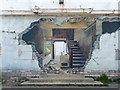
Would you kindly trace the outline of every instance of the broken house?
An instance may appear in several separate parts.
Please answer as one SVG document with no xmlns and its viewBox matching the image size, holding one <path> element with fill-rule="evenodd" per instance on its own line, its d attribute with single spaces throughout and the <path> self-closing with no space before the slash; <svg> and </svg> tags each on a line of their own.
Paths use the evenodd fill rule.
<svg viewBox="0 0 120 90">
<path fill-rule="evenodd" d="M 103 7 L 108 4 L 105 1 L 104 5 L 103 2 L 95 3 L 103 6 L 99 8 L 88 1 L 89 5 L 89 8 L 87 2 L 84 2 L 77 0 L 73 2 L 67 2 L 70 0 L 44 0 L 43 2 L 35 1 L 31 1 L 25 0 L 25 2 L 19 0 L 15 1 L 6 0 L 1 3 L 9 5 L 2 8 L 2 31 L 1 29 L 2 37 L 1 43 L 2 49 L 2 54 L 1 52 L 2 62 L 2 68 L 5 70 L 38 70 L 42 69 L 46 65 L 51 62 L 57 63 L 60 68 L 80 68 L 87 71 L 88 70 L 118 70 L 118 65 L 120 57 L 119 56 L 120 52 L 119 50 L 120 48 L 118 44 L 119 40 L 118 41 L 119 36 L 120 18 L 118 17 L 118 13 L 115 6 L 111 7 L 107 10 Z M 50 3 L 47 7 L 45 3 Z M 117 0 L 114 4 L 116 5 L 118 3 Z M 110 5 L 113 4 L 112 0 Z M 22 4 L 22 8 L 20 4 Z"/>
</svg>

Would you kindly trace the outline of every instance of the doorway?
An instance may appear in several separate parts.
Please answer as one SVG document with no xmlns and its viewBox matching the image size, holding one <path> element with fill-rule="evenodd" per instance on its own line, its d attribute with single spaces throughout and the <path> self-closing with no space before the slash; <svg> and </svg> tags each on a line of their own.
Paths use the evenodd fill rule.
<svg viewBox="0 0 120 90">
<path fill-rule="evenodd" d="M 56 40 L 55 42 L 54 40 L 53 47 L 53 58 L 56 63 L 60 64 L 60 57 L 63 55 L 67 55 L 68 53 L 68 47 L 66 41 L 60 40 Z"/>
<path fill-rule="evenodd" d="M 53 39 L 54 37 L 53 44 L 53 57 L 54 61 L 58 63 L 59 64 L 60 64 L 60 60 L 62 59 L 59 59 L 63 56 L 66 56 L 67 58 L 68 54 L 68 46 L 67 41 L 70 40 L 74 40 L 74 29 L 53 29 Z"/>
</svg>

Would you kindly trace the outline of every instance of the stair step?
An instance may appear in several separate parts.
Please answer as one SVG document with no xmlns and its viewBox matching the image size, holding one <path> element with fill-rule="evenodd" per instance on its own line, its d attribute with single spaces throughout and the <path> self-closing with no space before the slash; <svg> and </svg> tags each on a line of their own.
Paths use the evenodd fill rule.
<svg viewBox="0 0 120 90">
<path fill-rule="evenodd" d="M 72 64 L 75 66 L 81 66 L 85 64 L 83 64 Z"/>
<path fill-rule="evenodd" d="M 83 52 L 79 50 L 79 49 L 77 50 L 73 50 L 73 52 Z"/>
<path fill-rule="evenodd" d="M 73 59 L 82 60 L 80 59 L 85 59 L 85 57 L 73 57 Z"/>
<path fill-rule="evenodd" d="M 72 44 L 74 45 L 69 45 L 72 47 L 79 47 L 78 44 Z"/>
<path fill-rule="evenodd" d="M 74 51 L 82 51 L 79 49 L 71 49 Z"/>
<path fill-rule="evenodd" d="M 73 51 L 73 54 L 84 54 L 82 52 L 78 51 Z"/>
<path fill-rule="evenodd" d="M 73 59 L 73 61 L 86 61 L 86 59 Z"/>
<path fill-rule="evenodd" d="M 82 51 L 81 51 L 77 41 L 71 40 L 70 43 L 70 47 L 72 51 L 73 55 L 72 53 L 72 57 L 73 63 L 72 62 L 73 67 L 79 67 L 77 68 L 82 67 L 85 65 L 86 59 L 83 54 Z"/>
<path fill-rule="evenodd" d="M 72 49 L 78 49 L 80 47 L 78 46 L 71 46 Z"/>
<path fill-rule="evenodd" d="M 84 57 L 84 55 L 82 54 L 73 54 L 73 57 Z"/>
<path fill-rule="evenodd" d="M 76 61 L 73 61 L 73 64 L 85 64 L 85 61 L 78 61 L 80 62 Z"/>
<path fill-rule="evenodd" d="M 73 64 L 73 67 L 82 67 L 86 64 Z"/>
<path fill-rule="evenodd" d="M 70 40 L 70 42 L 76 42 L 78 41 Z"/>
<path fill-rule="evenodd" d="M 86 62 L 86 59 L 73 59 L 73 63 L 74 61 L 77 62 Z"/>
<path fill-rule="evenodd" d="M 58 83 L 62 84 L 63 83 L 76 83 L 85 82 L 83 83 L 88 82 L 86 83 L 90 82 L 93 83 L 95 81 L 91 78 L 76 78 L 78 79 L 74 78 L 76 79 L 72 78 L 67 79 L 57 78 L 58 79 L 51 78 L 53 79 L 47 78 L 48 79 L 44 78 L 30 78 L 29 81 L 31 83 L 36 83 L 34 82 L 39 83 L 46 83 L 47 84 L 54 83 L 54 84 Z"/>
</svg>

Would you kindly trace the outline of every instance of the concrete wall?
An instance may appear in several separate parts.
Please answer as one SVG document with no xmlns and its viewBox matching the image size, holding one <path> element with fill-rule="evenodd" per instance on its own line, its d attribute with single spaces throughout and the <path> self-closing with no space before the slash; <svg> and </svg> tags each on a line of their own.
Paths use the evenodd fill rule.
<svg viewBox="0 0 120 90">
<path fill-rule="evenodd" d="M 41 53 L 45 52 L 44 51 L 44 43 L 46 38 L 46 40 L 50 38 L 52 39 L 53 35 L 53 33 L 52 29 L 56 28 L 59 29 L 59 28 L 63 29 L 67 28 L 69 29 L 73 28 L 71 29 L 78 28 L 86 28 L 93 22 L 89 22 L 81 21 L 82 22 L 71 23 L 67 23 L 60 26 L 57 25 L 52 22 L 40 22 L 40 24 L 37 24 L 39 25 L 33 27 L 32 29 L 27 32 L 28 33 L 23 34 L 22 39 L 26 41 L 26 42 L 30 42 L 28 41 L 33 42 L 34 42 L 36 46 L 38 51 Z"/>
<path fill-rule="evenodd" d="M 2 6 L 3 4 L 2 9 L 5 10 L 29 10 L 36 5 L 40 7 L 41 8 L 62 8 L 61 4 L 60 6 L 59 4 L 59 0 L 23 0 L 25 1 L 21 0 L 23 1 L 19 0 L 2 0 Z M 84 0 L 86 1 L 82 0 L 63 0 L 65 1 L 64 6 L 64 8 L 94 8 L 96 10 L 116 10 L 114 9 L 118 10 L 118 0 L 106 0 L 106 1 L 104 0 L 100 0 L 102 1 L 98 0 L 93 1 L 95 0 L 90 1 L 92 0 Z"/>
<path fill-rule="evenodd" d="M 23 44 L 21 49 L 19 50 L 20 46 L 21 47 L 18 42 L 19 37 L 18 35 L 24 31 L 26 31 L 29 26 L 31 25 L 31 23 L 38 21 L 40 18 L 40 16 L 2 16 L 2 30 L 1 28 L 2 34 L 2 39 L 1 43 L 2 51 L 2 59 L 3 69 L 22 70 L 39 70 L 40 68 L 39 69 L 37 58 L 35 58 L 31 57 L 31 55 L 34 53 L 30 50 L 32 49 L 30 45 L 25 45 Z M 40 23 L 39 31 L 40 30 L 42 30 L 43 32 L 43 36 L 51 36 L 52 34 L 52 28 L 82 28 L 82 27 L 86 28 L 89 24 L 85 22 L 81 21 L 83 22 L 74 23 L 76 24 L 70 23 L 64 24 L 60 26 L 59 26 L 54 23 L 50 23 L 48 22 L 44 23 Z M 39 37 L 41 37 L 41 31 L 37 34 L 36 39 L 37 41 Z M 41 49 L 44 43 L 39 43 Z M 26 52 L 25 50 L 28 46 L 28 50 Z M 24 56 L 25 54 L 27 56 Z M 40 42 L 42 41 L 41 39 Z M 24 55 L 23 54 L 24 52 Z M 30 57 L 29 56 L 30 54 Z"/>
<path fill-rule="evenodd" d="M 30 45 L 19 45 L 18 42 L 18 34 L 27 29 L 25 28 L 28 28 L 32 22 L 38 21 L 40 18 L 40 16 L 2 16 L 2 29 L 1 27 L 2 33 L 2 38 L 1 42 L 2 52 L 2 59 L 3 69 L 16 70 L 39 70 L 38 62 L 37 60 L 32 58 L 32 49 Z M 118 36 L 116 31 L 115 33 L 109 34 L 103 34 L 100 39 L 100 49 L 94 49 L 91 60 L 88 63 L 86 67 L 86 71 L 89 70 L 117 70 L 118 68 L 118 60 L 115 60 L 115 49 L 119 49 L 117 45 L 118 45 Z M 83 33 L 80 28 L 85 28 L 90 25 L 90 23 L 88 24 L 82 21 L 83 22 L 73 23 L 75 22 L 59 25 L 61 26 L 54 24 L 56 23 L 48 22 L 40 23 L 40 29 L 42 29 L 44 31 L 44 36 L 51 36 L 52 34 L 52 28 L 76 28 L 76 34 L 79 29 L 81 33 Z M 47 32 L 49 33 L 46 33 L 45 32 Z M 77 38 L 76 36 L 75 38 Z M 109 58 L 108 56 L 109 54 Z M 38 35 L 39 37 L 39 34 Z M 79 35 L 78 36 L 79 38 Z"/>
<path fill-rule="evenodd" d="M 96 35 L 101 35 L 102 33 L 102 21 L 97 20 L 96 23 Z"/>
<path fill-rule="evenodd" d="M 120 50 L 120 47 L 118 46 L 120 41 L 118 41 L 120 37 L 119 36 L 120 30 L 115 32 L 114 32 L 110 34 L 108 33 L 104 33 L 106 34 L 101 35 L 100 40 L 100 45 L 99 49 L 97 48 L 94 49 L 92 55 L 92 56 L 87 65 L 86 66 L 85 71 L 96 70 L 106 70 L 104 71 L 109 70 L 117 70 L 119 69 L 120 71 L 119 67 L 120 63 L 120 60 L 117 58 L 116 57 L 117 53 L 116 55 L 116 50 Z"/>
<path fill-rule="evenodd" d="M 15 33 L 13 34 L 14 33 L 9 33 L 5 32 L 3 33 L 2 34 L 2 69 L 5 70 L 3 69 L 7 70 L 5 69 L 10 70 L 39 70 L 40 68 L 38 66 L 38 61 L 34 59 L 33 58 L 33 54 L 32 50 L 31 45 L 18 45 L 18 41 L 19 40 L 15 39 L 14 35 L 15 37 Z"/>
<path fill-rule="evenodd" d="M 58 29 L 62 28 L 60 29 L 66 29 L 64 28 L 71 29 L 82 28 L 86 28 L 92 23 L 94 22 L 79 21 L 81 22 L 69 23 L 71 22 L 64 24 L 63 24 L 59 26 L 54 23 L 46 22 L 48 23 L 44 22 L 41 22 L 40 25 L 40 31 L 41 29 L 43 33 L 42 34 L 44 38 L 50 37 L 51 39 L 53 35 L 52 29 L 57 28 Z"/>
<path fill-rule="evenodd" d="M 35 26 L 31 29 L 31 30 L 26 33 L 25 32 L 22 36 L 22 41 L 23 39 L 26 43 L 27 41 L 27 44 L 31 45 L 31 44 L 35 45 L 36 49 L 40 52 L 38 53 L 43 53 L 44 49 L 44 39 L 43 34 L 44 36 L 43 30 L 40 29 L 39 24 Z"/>
<path fill-rule="evenodd" d="M 74 40 L 78 41 L 78 43 L 80 47 L 86 58 L 88 58 L 88 56 L 92 47 L 93 47 L 94 42 L 96 39 L 95 34 L 96 36 L 96 25 L 93 26 L 86 30 L 87 29 L 83 30 L 85 29 L 76 29 L 74 32 Z"/>
<path fill-rule="evenodd" d="M 31 45 L 19 45 L 18 42 L 18 34 L 20 33 L 30 26 L 31 23 L 34 22 L 40 18 L 36 16 L 32 17 L 31 15 L 31 17 L 27 16 L 2 16 L 2 30 L 1 28 L 2 34 L 2 39 L 1 43 L 2 51 L 1 49 L 2 53 L 2 69 L 13 70 L 38 70 L 40 69 L 38 65 L 38 61 L 37 60 L 32 58 L 32 54 L 33 54 L 32 50 Z"/>
</svg>

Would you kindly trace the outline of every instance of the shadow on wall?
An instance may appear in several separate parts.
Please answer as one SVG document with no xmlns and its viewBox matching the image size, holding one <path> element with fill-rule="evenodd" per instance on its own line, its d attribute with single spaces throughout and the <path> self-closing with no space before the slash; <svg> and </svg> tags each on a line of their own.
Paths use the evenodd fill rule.
<svg viewBox="0 0 120 90">
<path fill-rule="evenodd" d="M 118 21 L 111 22 L 107 21 L 105 22 L 103 22 L 102 25 L 102 34 L 108 33 L 112 34 L 110 33 L 116 32 L 116 31 L 120 26 L 120 22 Z"/>
<path fill-rule="evenodd" d="M 88 58 L 91 50 L 94 49 L 94 42 L 95 42 L 97 38 L 96 31 L 96 24 L 93 23 L 93 25 L 90 25 L 87 29 L 83 30 L 84 29 L 79 29 L 75 30 L 75 38 L 74 38 L 77 42 L 78 40 L 79 45 L 83 52 L 86 58 Z M 120 22 L 119 21 L 115 21 L 109 22 L 111 21 L 106 21 L 102 23 L 102 34 L 108 33 L 112 34 L 110 33 L 116 32 L 116 31 L 120 26 Z"/>
<path fill-rule="evenodd" d="M 84 30 L 83 29 L 79 29 L 75 30 L 75 36 L 74 34 L 75 38 L 74 38 L 77 42 L 78 40 L 78 43 L 80 47 L 86 58 L 88 58 L 90 51 L 94 46 L 95 45 L 93 45 L 96 40 L 97 36 L 96 38 L 96 25 L 94 22 L 91 26 Z"/>
<path fill-rule="evenodd" d="M 23 34 L 22 39 L 29 45 L 30 44 L 31 45 L 35 45 L 36 50 L 39 51 L 40 54 L 43 53 L 43 37 L 42 30 L 40 30 L 39 25 L 39 24 L 35 26 L 32 28 L 32 29 L 27 32 L 28 33 Z"/>
</svg>

